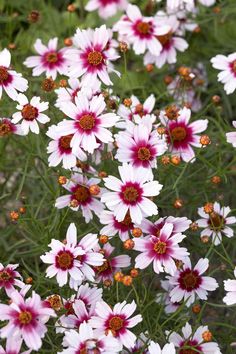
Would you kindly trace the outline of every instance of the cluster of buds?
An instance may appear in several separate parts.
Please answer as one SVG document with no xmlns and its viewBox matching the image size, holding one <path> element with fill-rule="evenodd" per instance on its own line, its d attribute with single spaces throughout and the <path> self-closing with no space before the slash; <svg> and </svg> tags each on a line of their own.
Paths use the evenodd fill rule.
<svg viewBox="0 0 236 354">
<path fill-rule="evenodd" d="M 21 214 L 25 214 L 26 210 L 27 209 L 23 206 L 21 207 L 17 210 L 14 210 L 10 211 L 9 215 L 12 222 L 17 222 Z"/>
</svg>

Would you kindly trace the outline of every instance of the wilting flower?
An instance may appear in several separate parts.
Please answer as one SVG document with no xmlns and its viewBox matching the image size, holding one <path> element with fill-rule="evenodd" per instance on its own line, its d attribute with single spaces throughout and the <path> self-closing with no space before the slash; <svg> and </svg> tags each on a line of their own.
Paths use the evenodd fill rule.
<svg viewBox="0 0 236 354">
<path fill-rule="evenodd" d="M 123 220 L 121 221 L 117 221 L 115 217 L 113 212 L 108 210 L 104 210 L 99 216 L 99 219 L 100 223 L 106 225 L 100 230 L 100 234 L 104 234 L 110 237 L 114 236 L 118 233 L 121 240 L 124 241 L 128 239 L 129 237 L 129 232 L 134 228 L 134 224 L 131 219 L 131 217 L 129 211 L 126 214 Z"/>
<path fill-rule="evenodd" d="M 236 148 L 236 131 L 232 132 L 226 133 L 226 136 L 227 142 L 232 144 L 234 148 L 235 146 Z M 235 128 L 236 128 L 236 121 L 233 121 L 232 123 Z"/>
<path fill-rule="evenodd" d="M 29 57 L 25 60 L 24 64 L 29 68 L 34 68 L 32 74 L 34 76 L 40 76 L 44 72 L 46 72 L 46 77 L 51 77 L 54 81 L 56 78 L 58 73 L 62 75 L 66 74 L 69 62 L 65 57 L 65 53 L 66 49 L 65 48 L 58 50 L 57 48 L 58 42 L 58 38 L 54 38 L 49 40 L 47 47 L 42 43 L 41 39 L 37 39 L 34 45 L 34 49 L 39 55 Z"/>
<path fill-rule="evenodd" d="M 7 136 L 8 136 L 12 134 L 20 135 L 24 135 L 20 124 L 13 124 L 11 119 L 6 118 L 0 118 L 0 137 Z"/>
<path fill-rule="evenodd" d="M 22 74 L 18 73 L 11 69 L 11 55 L 9 51 L 5 47 L 0 53 L 0 100 L 2 96 L 2 90 L 4 89 L 7 94 L 11 99 L 16 100 L 18 93 L 17 91 L 23 92 L 27 90 L 28 86 L 28 82 L 26 79 L 22 78 Z"/>
<path fill-rule="evenodd" d="M 173 343 L 171 343 L 165 344 L 162 350 L 158 343 L 151 341 L 148 347 L 149 354 L 176 354 L 176 351 Z"/>
<path fill-rule="evenodd" d="M 109 0 L 111 1 L 103 0 L 89 0 L 85 7 L 85 8 L 88 12 L 98 10 L 98 13 L 100 17 L 105 19 L 112 16 L 116 14 L 117 12 L 118 11 L 126 9 L 128 2 L 127 0 Z"/>
<path fill-rule="evenodd" d="M 224 88 L 227 94 L 230 94 L 234 92 L 236 88 L 236 53 L 234 53 L 227 56 L 222 55 L 218 55 L 212 58 L 211 62 L 214 68 L 219 70 L 221 71 L 218 75 L 218 81 L 222 82 L 224 84 Z"/>
<path fill-rule="evenodd" d="M 233 280 L 229 279 L 228 280 L 224 280 L 224 289 L 225 289 L 227 293 L 223 300 L 227 305 L 232 305 L 236 303 L 236 279 Z M 236 269 L 235 267 L 234 273 L 235 279 L 236 277 Z"/>
<path fill-rule="evenodd" d="M 35 97 L 37 96 L 32 97 L 30 101 L 28 99 L 24 94 L 18 94 L 17 99 L 18 104 L 16 108 L 20 111 L 13 114 L 12 123 L 19 123 L 22 119 L 21 126 L 22 130 L 26 136 L 30 130 L 35 134 L 39 134 L 39 127 L 38 122 L 44 124 L 50 121 L 50 118 L 42 112 L 48 109 L 48 102 L 40 102 L 40 97 Z"/>
<path fill-rule="evenodd" d="M 96 315 L 90 321 L 91 326 L 97 329 L 98 333 L 105 334 L 107 335 L 111 333 L 115 337 L 127 348 L 131 348 L 135 345 L 136 336 L 128 329 L 135 326 L 142 321 L 142 315 L 137 315 L 131 318 L 130 318 L 136 309 L 136 305 L 134 301 L 130 304 L 128 304 L 124 301 L 115 305 L 113 310 L 106 302 L 102 301 L 97 304 L 95 311 Z"/>
<path fill-rule="evenodd" d="M 132 222 L 140 224 L 143 218 L 144 217 L 153 215 L 157 215 L 158 211 L 157 207 L 148 197 L 159 195 L 162 185 L 157 181 L 147 182 L 148 177 L 144 169 L 136 168 L 128 164 L 124 164 L 118 168 L 120 174 L 121 180 L 113 176 L 104 177 L 105 186 L 114 192 L 104 192 L 101 200 L 106 204 L 108 208 L 112 210 L 117 221 L 122 222 L 129 210 Z"/>
<path fill-rule="evenodd" d="M 234 236 L 234 230 L 227 225 L 236 224 L 236 217 L 233 216 L 229 217 L 228 215 L 232 210 L 228 207 L 221 207 L 219 203 L 215 202 L 213 205 L 213 212 L 206 214 L 203 207 L 198 208 L 198 214 L 203 218 L 196 220 L 199 227 L 203 227 L 205 229 L 201 232 L 201 236 L 207 236 L 212 237 L 212 242 L 216 245 L 220 244 L 222 240 L 222 234 L 230 238 Z"/>
</svg>

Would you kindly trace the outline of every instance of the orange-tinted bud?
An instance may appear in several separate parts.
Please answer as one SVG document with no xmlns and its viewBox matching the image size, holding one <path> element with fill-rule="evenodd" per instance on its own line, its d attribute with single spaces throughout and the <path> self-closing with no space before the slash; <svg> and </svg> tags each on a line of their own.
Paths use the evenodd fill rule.
<svg viewBox="0 0 236 354">
<path fill-rule="evenodd" d="M 19 218 L 19 213 L 16 211 L 11 211 L 10 213 L 10 217 L 12 221 L 17 221 Z"/>
<path fill-rule="evenodd" d="M 214 207 L 213 203 L 209 202 L 208 202 L 204 205 L 203 209 L 204 207 L 204 212 L 208 214 L 212 213 L 214 209 Z"/>
<path fill-rule="evenodd" d="M 116 272 L 114 275 L 114 279 L 118 282 L 122 282 L 124 276 L 122 272 Z"/>
<path fill-rule="evenodd" d="M 148 72 L 152 72 L 154 69 L 154 65 L 152 64 L 147 64 L 146 67 L 146 71 Z"/>
<path fill-rule="evenodd" d="M 67 11 L 70 12 L 75 12 L 76 8 L 74 4 L 69 4 L 67 7 Z"/>
<path fill-rule="evenodd" d="M 201 306 L 198 304 L 196 304 L 192 306 L 192 311 L 195 315 L 196 314 L 200 313 L 201 309 Z"/>
<path fill-rule="evenodd" d="M 64 44 L 67 46 L 72 46 L 73 42 L 71 38 L 65 38 L 64 40 Z"/>
<path fill-rule="evenodd" d="M 127 239 L 127 240 L 123 242 L 123 247 L 128 250 L 134 249 L 133 248 L 135 244 L 133 240 L 131 239 Z"/>
<path fill-rule="evenodd" d="M 209 136 L 207 135 L 202 135 L 200 138 L 200 142 L 203 146 L 207 146 L 207 145 L 211 144 L 211 141 Z"/>
<path fill-rule="evenodd" d="M 179 165 L 181 161 L 181 160 L 180 156 L 174 155 L 176 156 L 172 156 L 171 158 L 171 162 L 175 165 Z"/>
<path fill-rule="evenodd" d="M 173 204 L 176 209 L 178 209 L 182 208 L 184 203 L 182 199 L 178 198 L 174 201 L 174 204 Z"/>
<path fill-rule="evenodd" d="M 59 176 L 58 178 L 58 182 L 61 186 L 62 185 L 66 184 L 67 180 L 68 179 L 64 176 Z"/>
<path fill-rule="evenodd" d="M 98 173 L 98 177 L 102 178 L 106 178 L 108 175 L 105 171 L 101 171 Z"/>
<path fill-rule="evenodd" d="M 121 42 L 123 41 L 119 42 L 119 50 L 124 53 L 127 52 L 128 48 L 128 44 L 125 42 Z"/>
<path fill-rule="evenodd" d="M 220 176 L 215 175 L 215 177 L 214 175 L 211 179 L 211 182 L 214 184 L 218 184 L 222 182 L 220 181 L 222 181 Z"/>
<path fill-rule="evenodd" d="M 161 159 L 162 164 L 164 165 L 168 165 L 170 162 L 170 157 L 168 156 L 163 156 Z"/>
<path fill-rule="evenodd" d="M 204 341 L 209 342 L 211 341 L 213 337 L 211 332 L 208 330 L 204 332 L 203 331 L 202 337 Z"/>
<path fill-rule="evenodd" d="M 89 190 L 91 194 L 91 195 L 95 195 L 95 196 L 99 194 L 100 192 L 100 187 L 97 185 L 91 185 L 89 188 Z"/>
<path fill-rule="evenodd" d="M 99 238 L 99 242 L 103 244 L 106 244 L 107 243 L 109 239 L 107 235 L 100 235 Z"/>
<path fill-rule="evenodd" d="M 130 286 L 132 284 L 133 280 L 133 278 L 131 276 L 127 275 L 124 276 L 122 281 L 125 286 Z"/>
<path fill-rule="evenodd" d="M 138 269 L 134 268 L 132 270 L 131 268 L 130 274 L 132 278 L 136 278 L 139 274 L 139 273 Z"/>
<path fill-rule="evenodd" d="M 142 236 L 142 234 L 143 234 L 141 229 L 139 228 L 135 228 L 132 230 L 132 234 L 133 236 L 138 238 Z"/>
<path fill-rule="evenodd" d="M 25 283 L 28 284 L 32 284 L 33 282 L 33 278 L 31 277 L 29 277 L 25 279 Z"/>
<path fill-rule="evenodd" d="M 130 107 L 132 104 L 132 100 L 130 98 L 126 98 L 123 100 L 123 104 L 127 107 Z"/>
</svg>

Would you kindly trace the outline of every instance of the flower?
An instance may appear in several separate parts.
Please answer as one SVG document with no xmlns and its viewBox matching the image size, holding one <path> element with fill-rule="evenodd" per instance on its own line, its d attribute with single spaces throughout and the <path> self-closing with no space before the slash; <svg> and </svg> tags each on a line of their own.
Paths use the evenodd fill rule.
<svg viewBox="0 0 236 354">
<path fill-rule="evenodd" d="M 34 76 L 40 76 L 44 72 L 46 72 L 46 77 L 51 77 L 54 81 L 56 78 L 58 73 L 62 75 L 66 74 L 69 62 L 65 56 L 66 49 L 65 48 L 58 50 L 57 49 L 58 42 L 58 38 L 54 38 L 49 40 L 47 47 L 42 43 L 41 39 L 37 39 L 34 45 L 34 49 L 39 55 L 29 57 L 24 61 L 24 65 L 30 68 L 34 68 L 32 74 Z"/>
<path fill-rule="evenodd" d="M 152 235 L 159 237 L 160 233 L 160 231 L 165 224 L 166 223 L 171 224 L 173 225 L 172 234 L 178 233 L 182 233 L 188 229 L 191 223 L 191 220 L 190 220 L 185 217 L 179 217 L 167 216 L 169 217 L 160 218 L 156 221 L 154 223 L 146 219 L 143 219 L 141 226 L 142 231 L 147 234 Z"/>
<path fill-rule="evenodd" d="M 165 312 L 166 314 L 173 313 L 180 307 L 181 303 L 179 302 L 172 302 L 169 293 L 170 295 L 170 291 L 174 288 L 173 287 L 169 282 L 168 280 L 161 280 L 161 286 L 165 291 L 165 293 L 162 292 L 157 294 L 156 298 L 156 302 L 162 304 L 164 303 L 165 307 Z"/>
<path fill-rule="evenodd" d="M 6 351 L 0 344 L 0 354 L 29 354 L 31 353 L 31 349 L 21 352 L 21 349 L 22 341 L 21 337 L 18 338 L 14 336 L 15 337 L 8 337 L 6 343 Z"/>
<path fill-rule="evenodd" d="M 100 234 L 104 234 L 110 237 L 114 236 L 118 233 L 121 240 L 124 241 L 128 239 L 129 237 L 129 232 L 134 228 L 134 224 L 131 219 L 131 217 L 129 211 L 128 211 L 121 222 L 117 221 L 115 217 L 113 212 L 108 210 L 104 210 L 99 216 L 99 219 L 100 223 L 106 225 L 100 230 Z"/>
<path fill-rule="evenodd" d="M 236 148 L 236 133 L 235 131 L 233 132 L 226 133 L 226 136 L 227 142 L 232 144 L 234 148 L 235 146 Z M 235 128 L 236 128 L 236 121 L 233 121 L 232 123 Z"/>
<path fill-rule="evenodd" d="M 225 289 L 227 293 L 225 297 L 223 298 L 223 302 L 224 302 L 228 305 L 232 305 L 236 303 L 236 278 L 235 280 L 227 279 L 229 280 L 224 280 L 224 289 Z M 235 279 L 236 277 L 236 269 L 235 267 L 234 273 Z"/>
<path fill-rule="evenodd" d="M 180 155 L 182 159 L 186 162 L 194 162 L 195 156 L 192 146 L 201 147 L 200 138 L 197 134 L 206 130 L 208 123 L 208 119 L 202 120 L 197 120 L 189 124 L 191 114 L 191 110 L 185 107 L 179 111 L 177 120 L 166 120 L 162 117 L 160 117 L 162 123 L 166 128 L 167 141 L 169 145 L 169 148 L 172 154 L 176 155 Z"/>
<path fill-rule="evenodd" d="M 108 208 L 112 210 L 117 221 L 122 222 L 129 210 L 132 222 L 140 224 L 143 218 L 147 216 L 157 215 L 158 211 L 157 207 L 148 197 L 159 195 L 162 185 L 157 181 L 147 182 L 147 175 L 144 169 L 136 168 L 128 164 L 124 164 L 118 168 L 121 179 L 120 181 L 117 177 L 111 176 L 104 178 L 105 186 L 114 192 L 104 192 L 101 199 L 105 203 Z"/>
<path fill-rule="evenodd" d="M 162 349 L 161 348 L 158 343 L 151 341 L 148 347 L 149 354 L 176 354 L 176 351 L 173 343 L 167 344 L 166 343 Z"/>
<path fill-rule="evenodd" d="M 218 81 L 222 82 L 224 85 L 224 89 L 228 95 L 234 92 L 236 88 L 236 52 L 227 56 L 221 55 L 217 55 L 211 59 L 212 67 L 221 71 L 218 75 Z"/>
<path fill-rule="evenodd" d="M 22 77 L 22 74 L 18 73 L 11 69 L 11 55 L 9 51 L 5 47 L 0 53 L 0 100 L 2 96 L 2 90 L 4 89 L 7 94 L 11 99 L 16 100 L 18 93 L 17 91 L 23 92 L 27 90 L 28 86 L 28 81 Z"/>
<path fill-rule="evenodd" d="M 90 29 L 84 30 L 77 29 L 76 33 L 73 38 L 73 43 L 76 48 L 70 49 L 67 50 L 66 56 L 70 61 L 70 65 L 68 75 L 74 78 L 83 77 L 84 83 L 88 83 L 95 78 L 99 78 L 106 86 L 112 85 L 112 81 L 111 81 L 108 73 L 113 72 L 120 76 L 119 72 L 114 70 L 110 62 L 118 59 L 119 57 L 114 49 L 110 44 L 111 42 L 112 32 L 107 29 L 105 25 L 102 26 L 93 30 Z"/>
<path fill-rule="evenodd" d="M 80 286 L 77 291 L 76 298 L 82 300 L 85 304 L 87 308 L 95 308 L 97 302 L 101 301 L 102 299 L 102 294 L 103 290 L 100 288 L 95 287 L 97 286 L 89 286 L 87 282 L 86 284 Z"/>
<path fill-rule="evenodd" d="M 106 143 L 113 142 L 112 133 L 107 128 L 113 127 L 120 117 L 113 113 L 104 113 L 106 105 L 103 95 L 94 96 L 90 99 L 85 93 L 79 92 L 75 98 L 75 104 L 71 102 L 62 105 L 61 110 L 69 117 L 73 120 L 64 120 L 58 124 L 58 131 L 63 135 L 74 134 L 73 139 L 71 141 L 72 152 L 76 154 L 78 148 L 82 147 L 86 151 L 92 153 L 100 146 L 100 142 Z"/>
<path fill-rule="evenodd" d="M 50 121 L 50 118 L 42 112 L 48 109 L 48 102 L 40 102 L 40 97 L 35 97 L 37 96 L 32 97 L 30 101 L 28 99 L 24 94 L 18 94 L 16 101 L 19 103 L 16 108 L 20 111 L 13 114 L 12 122 L 17 123 L 22 120 L 21 124 L 21 128 L 25 135 L 29 134 L 29 130 L 36 134 L 39 134 L 39 127 L 38 122 L 44 124 Z"/>
<path fill-rule="evenodd" d="M 51 249 L 51 251 L 46 253 L 40 257 L 43 262 L 51 265 L 47 268 L 46 272 L 46 276 L 50 278 L 56 276 L 57 281 L 60 287 L 64 286 L 68 280 L 68 275 L 75 280 L 83 280 L 83 275 L 80 269 L 81 267 L 81 263 L 78 257 L 86 253 L 81 247 L 77 245 L 77 235 L 75 223 L 71 223 L 67 230 L 66 237 L 66 242 L 64 243 L 57 240 L 53 238 L 49 246 Z"/>
<path fill-rule="evenodd" d="M 100 17 L 105 19 L 112 16 L 116 14 L 117 12 L 118 11 L 126 9 L 128 2 L 127 0 L 109 0 L 111 1 L 103 0 L 89 0 L 85 7 L 86 11 L 91 11 L 98 10 L 98 13 Z"/>
<path fill-rule="evenodd" d="M 219 286 L 214 278 L 207 276 L 202 276 L 203 273 L 208 269 L 209 265 L 209 261 L 206 257 L 205 259 L 201 258 L 197 263 L 193 269 L 189 258 L 186 258 L 182 269 L 178 269 L 173 276 L 169 276 L 168 279 L 173 288 L 170 292 L 171 302 L 180 302 L 183 298 L 186 302 L 186 306 L 189 307 L 195 300 L 196 296 L 203 300 L 207 300 L 208 291 L 213 291 Z"/>
<path fill-rule="evenodd" d="M 233 229 L 227 225 L 236 224 L 236 217 L 233 216 L 229 217 L 228 215 L 232 210 L 228 207 L 221 207 L 219 203 L 215 202 L 213 205 L 213 210 L 210 214 L 205 213 L 204 208 L 198 208 L 198 214 L 202 217 L 196 221 L 199 227 L 203 227 L 205 229 L 201 232 L 201 236 L 207 236 L 212 237 L 212 242 L 213 240 L 214 245 L 219 245 L 222 240 L 222 234 L 230 238 L 234 236 Z"/>
<path fill-rule="evenodd" d="M 21 125 L 19 124 L 13 124 L 11 120 L 7 118 L 0 118 L 0 137 L 7 136 L 8 136 L 12 134 L 20 135 L 24 135 L 23 130 L 22 132 Z"/>
<path fill-rule="evenodd" d="M 134 249 L 141 252 L 135 259 L 135 268 L 143 269 L 147 267 L 153 261 L 153 266 L 154 272 L 158 274 L 164 271 L 173 275 L 177 269 L 175 264 L 174 259 L 181 260 L 183 261 L 189 254 L 186 248 L 179 247 L 178 243 L 180 243 L 186 236 L 180 233 L 173 233 L 173 224 L 164 223 L 166 224 L 162 227 L 158 236 L 151 235 L 141 238 L 135 239 L 135 244 Z"/>
<path fill-rule="evenodd" d="M 63 187 L 71 193 L 57 198 L 55 204 L 56 208 L 60 209 L 69 206 L 72 210 L 77 211 L 81 208 L 82 214 L 85 220 L 87 224 L 93 217 L 92 211 L 99 215 L 105 207 L 98 198 L 100 198 L 100 194 L 96 195 L 91 194 L 90 190 L 90 186 L 94 185 L 98 185 L 101 180 L 97 178 L 93 178 L 87 179 L 87 177 L 81 174 L 81 170 L 77 170 L 76 172 L 72 174 L 70 179 L 68 179 L 66 184 L 63 184 Z"/>
<path fill-rule="evenodd" d="M 129 317 L 134 313 L 136 309 L 136 305 L 134 301 L 130 304 L 125 301 L 116 304 L 112 310 L 106 302 L 102 301 L 97 304 L 95 311 L 97 316 L 93 316 L 89 322 L 93 328 L 97 329 L 99 333 L 109 335 L 107 334 L 111 334 L 119 340 L 124 346 L 128 348 L 132 348 L 135 344 L 136 336 L 128 329 L 135 326 L 142 321 L 142 315 L 137 315 L 131 318 Z"/>
<path fill-rule="evenodd" d="M 99 354 L 102 353 L 112 354 L 110 353 L 118 354 L 121 349 L 121 346 L 117 339 L 111 336 L 99 335 L 92 329 L 90 325 L 86 323 L 82 323 L 80 326 L 78 331 L 73 330 L 67 331 L 66 330 L 63 345 L 68 348 L 62 351 L 61 354 L 75 354 L 80 353 L 95 352 Z"/>
<path fill-rule="evenodd" d="M 15 269 L 20 265 L 16 264 L 8 264 L 5 268 L 0 262 L 0 288 L 4 288 L 8 297 L 11 297 L 12 292 L 15 291 L 15 286 L 22 288 L 26 285 L 23 283 L 21 275 Z"/>
<path fill-rule="evenodd" d="M 26 299 L 18 292 L 16 290 L 11 296 L 12 301 L 10 305 L 0 304 L 1 321 L 9 321 L 6 326 L 2 327 L 0 334 L 1 338 L 7 338 L 11 336 L 14 338 L 18 339 L 19 335 L 24 341 L 28 348 L 32 349 L 37 351 L 42 345 L 42 339 L 47 331 L 45 324 L 51 316 L 55 318 L 55 314 L 52 309 L 48 307 L 47 302 L 41 300 L 40 296 L 33 291 L 32 296 Z"/>
<path fill-rule="evenodd" d="M 169 335 L 169 341 L 173 343 L 180 351 L 180 353 L 192 353 L 199 352 L 205 354 L 221 354 L 217 343 L 213 342 L 204 342 L 203 337 L 204 332 L 208 331 L 208 326 L 202 326 L 198 327 L 196 331 L 193 333 L 192 329 L 188 322 L 187 322 L 185 326 L 181 329 L 183 334 L 181 337 L 178 333 L 174 332 Z"/>
</svg>

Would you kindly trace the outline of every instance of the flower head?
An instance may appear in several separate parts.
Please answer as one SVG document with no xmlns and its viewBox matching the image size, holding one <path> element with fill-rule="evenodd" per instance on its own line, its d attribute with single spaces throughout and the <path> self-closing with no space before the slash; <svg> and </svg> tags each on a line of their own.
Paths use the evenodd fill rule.
<svg viewBox="0 0 236 354">
<path fill-rule="evenodd" d="M 15 292 L 15 286 L 22 288 L 26 285 L 23 283 L 21 275 L 16 270 L 16 269 L 18 266 L 18 264 L 8 264 L 5 268 L 0 262 L 0 288 L 4 288 L 8 296 L 11 297 L 11 294 L 14 290 Z"/>
<path fill-rule="evenodd" d="M 230 94 L 234 92 L 236 88 L 236 53 L 233 53 L 227 56 L 222 55 L 218 55 L 212 58 L 211 61 L 213 67 L 221 71 L 218 75 L 218 81 L 222 82 L 224 84 L 224 88 L 227 94 Z"/>
<path fill-rule="evenodd" d="M 24 132 L 23 132 L 20 124 L 13 124 L 12 120 L 11 120 L 7 118 L 0 118 L 0 137 L 8 136 L 13 134 L 20 135 L 24 135 Z"/>
<path fill-rule="evenodd" d="M 115 15 L 117 11 L 126 9 L 128 2 L 127 0 L 89 0 L 85 7 L 86 10 L 90 12 L 91 11 L 98 10 L 98 13 L 100 17 L 105 19 L 114 15 Z"/>
<path fill-rule="evenodd" d="M 224 280 L 224 287 L 227 293 L 225 297 L 223 298 L 223 302 L 224 302 L 228 305 L 232 305 L 236 303 L 236 279 L 233 280 L 229 279 L 228 280 Z M 236 277 L 236 269 L 235 267 L 234 273 L 235 279 Z"/>
</svg>

